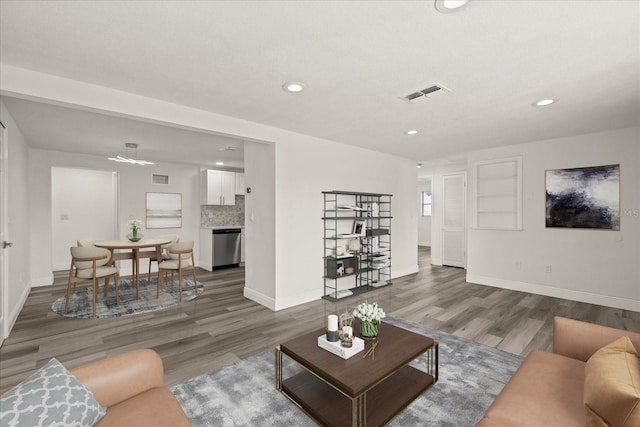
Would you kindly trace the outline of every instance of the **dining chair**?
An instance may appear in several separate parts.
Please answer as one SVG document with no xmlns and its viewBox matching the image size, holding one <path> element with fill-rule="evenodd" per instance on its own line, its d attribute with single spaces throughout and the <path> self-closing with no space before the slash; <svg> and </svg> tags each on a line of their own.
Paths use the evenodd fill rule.
<svg viewBox="0 0 640 427">
<path fill-rule="evenodd" d="M 169 257 L 166 251 L 169 246 L 175 243 L 179 243 L 179 236 L 174 234 L 168 234 L 166 235 L 161 235 L 154 237 L 161 239 L 171 239 L 171 242 L 161 246 L 161 255 L 162 259 L 160 260 L 157 259 L 157 253 L 154 251 L 148 251 L 152 253 L 148 253 L 149 258 L 148 279 L 147 279 L 150 284 L 151 268 L 153 262 L 157 263 L 169 259 Z"/>
<path fill-rule="evenodd" d="M 107 239 L 93 238 L 81 238 L 77 240 L 77 246 L 84 247 L 93 247 L 95 243 L 102 240 L 106 240 Z"/>
<path fill-rule="evenodd" d="M 77 246 L 80 247 L 95 247 L 95 243 L 100 241 L 107 240 L 108 239 L 91 237 L 92 238 L 81 238 L 77 240 Z M 111 258 L 107 264 L 111 264 L 115 267 L 115 262 L 111 262 Z M 110 253 L 110 258 L 111 256 L 111 251 Z"/>
<path fill-rule="evenodd" d="M 93 315 L 95 318 L 96 312 L 97 296 L 99 288 L 99 279 L 104 278 L 104 299 L 108 296 L 109 280 L 113 275 L 115 282 L 116 305 L 119 303 L 119 295 L 118 286 L 119 274 L 117 268 L 110 265 L 111 254 L 109 250 L 92 246 L 78 246 L 76 247 L 71 247 L 70 251 L 72 256 L 66 296 L 65 313 L 68 313 L 69 302 L 72 284 L 75 293 L 76 284 L 84 282 L 92 282 L 93 288 L 93 298 L 92 305 Z"/>
<path fill-rule="evenodd" d="M 183 270 L 191 268 L 193 275 L 194 287 L 194 291 L 197 295 L 197 281 L 196 274 L 193 251 L 194 241 L 184 241 L 186 242 L 175 243 L 169 246 L 166 250 L 169 259 L 163 261 L 158 264 L 158 278 L 157 297 L 159 297 L 160 288 L 164 286 L 164 274 L 170 271 L 171 275 L 172 288 L 173 288 L 174 274 L 177 270 L 179 285 L 179 300 L 182 301 Z"/>
</svg>

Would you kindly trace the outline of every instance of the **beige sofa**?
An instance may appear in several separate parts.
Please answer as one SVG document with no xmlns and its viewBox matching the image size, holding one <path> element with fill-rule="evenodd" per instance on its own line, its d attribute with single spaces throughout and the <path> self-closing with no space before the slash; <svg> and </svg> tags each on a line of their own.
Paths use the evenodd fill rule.
<svg viewBox="0 0 640 427">
<path fill-rule="evenodd" d="M 106 415 L 95 425 L 99 427 L 118 426 L 154 427 L 167 426 L 175 427 L 192 426 L 173 393 L 164 386 L 164 372 L 161 358 L 155 351 L 147 349 L 133 351 L 94 362 L 69 370 L 84 386 L 90 390 L 99 404 L 107 409 Z"/>
<path fill-rule="evenodd" d="M 598 351 L 613 342 L 623 342 L 619 338 L 627 336 L 635 348 L 640 351 L 640 334 L 560 317 L 554 317 L 553 353 L 535 350 L 529 354 L 486 412 L 478 427 L 504 426 L 560 426 L 564 427 L 581 426 L 640 426 L 640 360 L 628 344 L 621 350 L 610 346 L 606 349 Z M 626 367 L 617 372 L 624 376 L 631 372 L 630 385 L 624 387 L 624 403 L 601 380 L 609 381 L 617 375 L 613 367 L 618 362 L 627 363 Z M 617 357 L 616 362 L 610 357 Z M 610 358 L 603 361 L 602 357 Z"/>
</svg>

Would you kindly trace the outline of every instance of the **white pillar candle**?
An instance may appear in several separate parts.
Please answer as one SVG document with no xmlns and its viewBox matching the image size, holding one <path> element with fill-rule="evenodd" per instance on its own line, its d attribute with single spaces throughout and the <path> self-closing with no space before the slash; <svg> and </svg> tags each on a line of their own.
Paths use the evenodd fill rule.
<svg viewBox="0 0 640 427">
<path fill-rule="evenodd" d="M 338 316 L 336 315 L 328 315 L 328 325 L 327 330 L 330 331 L 337 331 L 338 329 Z"/>
</svg>

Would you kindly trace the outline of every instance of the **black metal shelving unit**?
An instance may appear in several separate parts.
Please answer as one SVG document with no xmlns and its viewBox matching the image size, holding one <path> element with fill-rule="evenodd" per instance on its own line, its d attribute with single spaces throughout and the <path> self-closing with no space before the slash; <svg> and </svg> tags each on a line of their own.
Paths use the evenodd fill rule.
<svg viewBox="0 0 640 427">
<path fill-rule="evenodd" d="M 324 227 L 324 294 L 323 298 L 330 301 L 337 301 L 355 295 L 359 295 L 383 287 L 391 285 L 391 194 L 368 193 L 339 191 L 322 192 L 324 199 L 323 223 Z M 344 254 L 339 255 L 338 247 L 343 247 Z M 356 223 L 365 229 L 356 229 Z"/>
</svg>

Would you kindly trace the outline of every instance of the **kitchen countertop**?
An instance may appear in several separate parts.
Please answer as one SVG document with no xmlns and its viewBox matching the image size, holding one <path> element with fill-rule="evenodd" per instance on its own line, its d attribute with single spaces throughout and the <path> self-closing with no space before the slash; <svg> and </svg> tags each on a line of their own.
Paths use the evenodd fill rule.
<svg viewBox="0 0 640 427">
<path fill-rule="evenodd" d="M 227 226 L 205 226 L 200 228 L 203 229 L 207 229 L 212 230 L 217 229 L 221 229 L 238 228 L 243 229 L 246 227 L 243 225 L 231 225 Z"/>
</svg>

